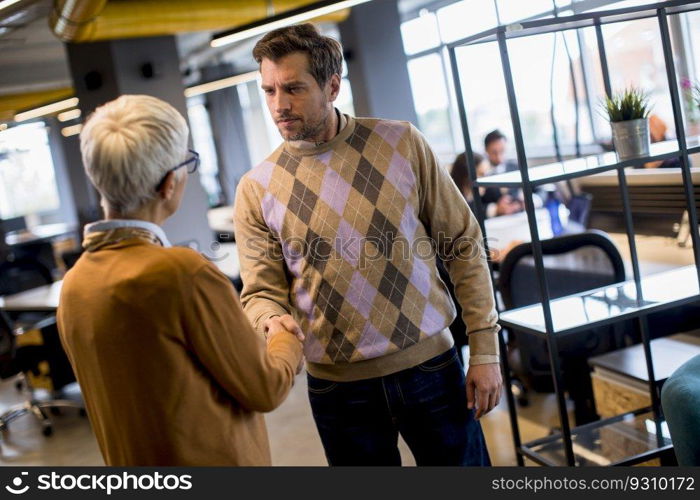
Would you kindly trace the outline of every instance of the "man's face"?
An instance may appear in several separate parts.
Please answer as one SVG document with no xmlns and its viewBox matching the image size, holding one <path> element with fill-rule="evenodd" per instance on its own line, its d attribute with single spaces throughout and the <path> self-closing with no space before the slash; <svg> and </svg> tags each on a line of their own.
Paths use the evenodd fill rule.
<svg viewBox="0 0 700 500">
<path fill-rule="evenodd" d="M 261 63 L 262 88 L 265 93 L 267 105 L 272 117 L 284 139 L 290 141 L 303 140 L 319 142 L 326 131 L 328 122 L 339 87 L 339 77 L 335 75 L 321 88 L 309 71 L 307 53 L 295 52 L 274 61 L 264 58 Z"/>
<path fill-rule="evenodd" d="M 506 145 L 506 139 L 497 139 L 497 140 L 490 142 L 486 149 L 486 153 L 491 164 L 491 165 L 495 166 L 499 165 L 503 163 L 505 159 Z"/>
</svg>

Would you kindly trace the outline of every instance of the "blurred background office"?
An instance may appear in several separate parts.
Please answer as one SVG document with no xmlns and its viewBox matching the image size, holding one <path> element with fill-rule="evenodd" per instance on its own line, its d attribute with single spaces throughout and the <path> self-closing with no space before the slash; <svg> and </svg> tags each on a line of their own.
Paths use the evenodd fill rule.
<svg viewBox="0 0 700 500">
<path fill-rule="evenodd" d="M 283 141 L 268 114 L 251 50 L 260 35 L 238 36 L 250 23 L 315 3 L 302 0 L 189 1 L 113 0 L 91 2 L 85 18 L 58 0 L 1 0 L 0 5 L 0 258 L 0 307 L 10 348 L 0 354 L 8 362 L 0 392 L 0 411 L 42 398 L 57 404 L 44 407 L 45 418 L 12 415 L 0 440 L 0 464 L 88 465 L 101 462 L 88 421 L 68 405 L 80 399 L 66 379 L 50 380 L 61 371 L 37 358 L 18 360 L 16 354 L 28 345 L 50 347 L 57 284 L 81 253 L 82 226 L 102 217 L 99 199 L 82 170 L 78 139 L 82 123 L 95 107 L 125 93 L 148 93 L 168 101 L 189 118 L 193 148 L 199 152 L 202 165 L 189 184 L 180 212 L 164 227 L 173 244 L 190 246 L 206 254 L 240 288 L 231 209 L 238 180 Z M 315 20 L 325 34 L 341 40 L 346 55 L 337 107 L 344 113 L 410 121 L 422 131 L 473 207 L 474 200 L 467 159 L 475 157 L 475 174 L 481 177 L 518 173 L 518 158 L 498 45 L 494 42 L 470 45 L 455 52 L 462 88 L 455 89 L 448 45 L 500 25 L 652 4 L 652 0 L 373 0 L 347 3 Z M 525 154 L 529 168 L 577 158 L 596 157 L 613 149 L 610 125 L 600 106 L 605 93 L 595 26 L 511 39 L 508 44 Z M 671 155 L 626 169 L 641 275 L 648 276 L 694 264 L 679 159 Z M 634 274 L 616 171 L 547 185 L 533 195 L 542 239 L 569 235 L 566 245 L 580 245 L 572 235 L 597 229 L 611 245 L 601 243 L 610 273 L 603 285 L 628 279 Z M 605 360 L 597 364 L 590 359 L 639 344 L 639 334 L 621 325 L 617 331 L 596 332 L 564 348 L 571 422 L 584 423 L 649 404 L 643 380 L 612 372 Z M 612 90 L 634 85 L 644 90 L 653 104 L 652 139 L 659 147 L 672 147 L 677 135 L 657 18 L 649 17 L 602 26 Z M 531 440 L 548 435 L 559 427 L 545 347 L 525 344 L 515 332 L 506 333 L 513 363 L 515 393 L 523 435 Z M 268 417 L 274 464 L 325 464 L 300 377 L 289 401 Z M 482 188 L 481 192 L 497 287 L 501 263 L 514 251 L 506 269 L 516 268 L 515 256 L 530 239 L 522 189 Z M 700 80 L 700 10 L 668 16 L 686 134 L 690 138 L 700 135 L 700 110 L 693 90 Z M 684 335 L 668 348 L 699 354 L 693 303 L 686 309 L 656 318 L 654 337 Z M 485 418 L 486 441 L 495 464 L 515 464 L 507 405 Z M 498 292 L 501 309 L 527 304 L 512 291 L 526 287 L 506 278 Z M 462 96 L 469 124 L 467 144 L 459 115 L 458 96 Z M 700 158 L 690 156 L 692 182 L 700 188 Z M 459 344 L 468 350 L 463 323 L 452 329 Z M 47 439 L 41 432 L 49 427 L 53 435 Z"/>
</svg>

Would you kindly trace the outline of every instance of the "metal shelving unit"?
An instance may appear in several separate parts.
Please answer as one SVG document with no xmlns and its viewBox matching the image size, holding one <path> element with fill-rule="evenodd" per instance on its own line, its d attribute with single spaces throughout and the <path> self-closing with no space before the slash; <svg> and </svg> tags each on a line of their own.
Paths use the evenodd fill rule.
<svg viewBox="0 0 700 500">
<path fill-rule="evenodd" d="M 521 442 L 514 395 L 508 389 L 507 396 L 518 465 L 523 465 L 526 457 L 542 465 L 630 465 L 669 454 L 673 447 L 665 432 L 659 397 L 659 385 L 655 379 L 647 317 L 650 313 L 700 300 L 700 236 L 689 159 L 690 154 L 700 152 L 700 138 L 686 138 L 667 16 L 700 10 L 700 1 L 671 0 L 642 6 L 543 19 L 502 26 L 456 41 L 448 46 L 475 205 L 475 213 L 484 237 L 484 244 L 488 252 L 484 212 L 479 193 L 479 186 L 518 187 L 523 190 L 534 260 L 542 303 L 501 313 L 499 322 L 503 326 L 546 338 L 562 431 L 528 443 Z M 589 27 L 595 28 L 599 56 L 606 93 L 612 95 L 602 25 L 654 17 L 658 20 L 673 111 L 677 139 L 653 144 L 649 156 L 619 162 L 614 152 L 590 156 L 529 168 L 525 150 L 507 43 L 508 39 Z M 534 188 L 543 184 L 597 174 L 605 171 L 617 171 L 634 279 L 618 284 L 550 301 L 544 269 L 542 249 L 532 197 Z M 630 319 L 637 321 L 640 330 L 648 373 L 651 407 L 572 428 L 569 424 L 557 343 L 559 338 L 598 326 Z M 695 265 L 644 278 L 640 274 L 625 167 L 673 157 L 680 158 L 685 197 L 690 223 Z M 492 41 L 498 44 L 517 153 L 518 171 L 477 179 L 456 52 L 459 47 Z M 505 384 L 510 390 L 510 373 L 503 334 L 498 338 L 502 353 Z M 601 442 L 609 444 L 611 432 L 620 439 L 623 452 L 601 449 Z"/>
</svg>

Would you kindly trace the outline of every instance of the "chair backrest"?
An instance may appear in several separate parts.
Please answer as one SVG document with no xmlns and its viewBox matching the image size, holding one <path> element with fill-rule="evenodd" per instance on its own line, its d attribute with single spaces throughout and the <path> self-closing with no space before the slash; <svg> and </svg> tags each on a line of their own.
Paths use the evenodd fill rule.
<svg viewBox="0 0 700 500">
<path fill-rule="evenodd" d="M 48 268 L 36 259 L 28 257 L 24 257 L 11 261 L 6 261 L 0 264 L 0 295 L 5 295 L 17 293 L 40 286 L 52 283 L 53 279 L 51 272 Z"/>
<path fill-rule="evenodd" d="M 696 356 L 684 364 L 673 373 L 664 384 L 661 394 L 662 407 L 667 421 L 679 466 L 700 466 L 700 356 Z"/>
<path fill-rule="evenodd" d="M 542 241 L 543 260 L 550 298 L 556 298 L 615 283 L 626 280 L 623 260 L 616 246 L 605 233 L 595 230 L 590 230 L 585 232 L 561 236 Z M 515 247 L 507 254 L 500 267 L 499 286 L 506 310 L 541 302 L 540 290 L 530 243 L 524 243 Z"/>
<path fill-rule="evenodd" d="M 0 379 L 4 379 L 12 376 L 18 373 L 19 369 L 15 361 L 15 338 L 12 329 L 11 322 L 5 313 L 0 310 Z"/>
</svg>

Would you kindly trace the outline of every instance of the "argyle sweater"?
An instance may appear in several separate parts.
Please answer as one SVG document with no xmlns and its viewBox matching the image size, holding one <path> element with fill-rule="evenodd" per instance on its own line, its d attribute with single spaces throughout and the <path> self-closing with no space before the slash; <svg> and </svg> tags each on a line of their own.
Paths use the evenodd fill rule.
<svg viewBox="0 0 700 500">
<path fill-rule="evenodd" d="M 462 309 L 470 340 L 470 365 L 498 362 L 497 317 L 479 226 L 458 189 L 438 162 L 423 136 L 410 123 L 364 118 L 345 117 L 347 124 L 330 142 L 302 149 L 287 141 L 243 177 L 237 189 L 234 212 L 235 232 L 243 284 L 240 302 L 256 330 L 262 333 L 265 320 L 275 315 L 292 314 L 298 320 L 306 336 L 304 348 L 308 370 L 314 376 L 337 381 L 350 381 L 385 375 L 418 365 L 450 348 L 453 342 L 448 328 L 455 317 L 455 307 L 436 269 L 435 253 L 443 257 Z"/>
</svg>

